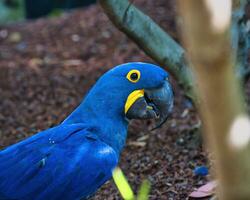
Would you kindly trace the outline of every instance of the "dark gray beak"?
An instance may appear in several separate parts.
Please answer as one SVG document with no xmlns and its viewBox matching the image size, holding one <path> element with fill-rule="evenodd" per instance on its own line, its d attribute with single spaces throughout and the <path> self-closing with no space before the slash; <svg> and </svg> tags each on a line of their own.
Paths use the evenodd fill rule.
<svg viewBox="0 0 250 200">
<path fill-rule="evenodd" d="M 161 88 L 159 88 L 147 90 L 144 90 L 144 96 L 137 99 L 134 103 L 129 109 L 126 114 L 127 119 L 156 119 L 156 126 L 154 129 L 158 128 L 166 121 L 168 116 L 171 112 L 173 107 L 173 91 L 171 86 L 167 79 L 164 83 Z"/>
</svg>

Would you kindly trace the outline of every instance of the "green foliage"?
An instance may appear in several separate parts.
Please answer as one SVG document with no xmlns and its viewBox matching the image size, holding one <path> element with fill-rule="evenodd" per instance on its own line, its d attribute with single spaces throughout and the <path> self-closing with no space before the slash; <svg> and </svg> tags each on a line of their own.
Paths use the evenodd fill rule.
<svg viewBox="0 0 250 200">
<path fill-rule="evenodd" d="M 116 185 L 124 200 L 133 200 L 135 199 L 134 194 L 125 176 L 120 168 L 116 168 L 113 172 L 113 178 Z"/>
<path fill-rule="evenodd" d="M 3 24 L 8 23 L 14 21 L 19 21 L 24 19 L 25 17 L 24 5 L 24 1 L 22 0 L 12 0 L 14 6 L 7 6 L 5 2 L 4 1 L 0 1 L 0 24 Z"/>
<path fill-rule="evenodd" d="M 141 185 L 138 194 L 138 195 L 136 198 L 133 191 L 121 169 L 117 167 L 113 172 L 113 178 L 116 185 L 120 193 L 124 200 L 147 200 L 149 199 L 150 185 L 149 181 L 145 180 Z"/>
<path fill-rule="evenodd" d="M 150 186 L 150 182 L 148 180 L 144 180 L 141 185 L 139 191 L 138 195 L 137 200 L 148 200 L 149 198 Z"/>
<path fill-rule="evenodd" d="M 49 18 L 60 17 L 63 13 L 64 12 L 63 9 L 53 9 L 48 15 Z"/>
</svg>

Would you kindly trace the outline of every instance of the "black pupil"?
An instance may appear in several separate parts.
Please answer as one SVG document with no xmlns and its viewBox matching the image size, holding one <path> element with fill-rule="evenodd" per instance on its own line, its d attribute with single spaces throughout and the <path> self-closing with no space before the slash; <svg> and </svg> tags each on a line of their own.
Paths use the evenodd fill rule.
<svg viewBox="0 0 250 200">
<path fill-rule="evenodd" d="M 138 79 L 138 74 L 136 73 L 132 73 L 130 77 L 132 81 L 133 79 L 134 81 Z"/>
</svg>

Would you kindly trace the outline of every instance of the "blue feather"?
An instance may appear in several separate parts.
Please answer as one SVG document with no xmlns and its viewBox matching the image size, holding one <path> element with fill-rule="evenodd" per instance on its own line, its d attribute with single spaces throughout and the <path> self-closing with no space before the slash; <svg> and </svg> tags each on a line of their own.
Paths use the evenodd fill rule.
<svg viewBox="0 0 250 200">
<path fill-rule="evenodd" d="M 110 146 L 106 144 L 93 134 L 82 124 L 74 124 L 70 125 L 61 125 L 38 134 L 20 143 L 14 145 L 0 152 L 0 199 L 18 199 L 22 200 L 29 199 L 81 199 L 86 197 L 94 192 L 111 177 L 113 168 L 117 165 L 118 159 L 118 155 Z"/>
</svg>

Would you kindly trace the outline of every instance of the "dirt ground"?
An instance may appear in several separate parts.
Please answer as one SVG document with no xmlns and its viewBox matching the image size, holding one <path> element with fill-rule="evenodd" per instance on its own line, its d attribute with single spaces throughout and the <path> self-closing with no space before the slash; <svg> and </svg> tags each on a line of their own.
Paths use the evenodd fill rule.
<svg viewBox="0 0 250 200">
<path fill-rule="evenodd" d="M 80 102 L 85 93 L 106 70 L 120 63 L 135 61 L 153 62 L 141 50 L 111 24 L 98 5 L 94 5 L 85 9 L 75 11 L 65 14 L 58 18 L 44 19 L 0 27 L 0 148 L 3 148 L 35 133 L 53 126 L 61 122 Z M 207 165 L 206 153 L 202 150 L 201 143 L 197 135 L 197 131 L 200 121 L 195 109 L 189 101 L 183 97 L 183 93 L 172 78 L 175 94 L 175 103 L 173 115 L 162 128 L 151 132 L 147 130 L 154 125 L 149 121 L 140 122 L 136 120 L 131 124 L 127 141 L 127 145 L 122 155 L 119 166 L 123 169 L 135 191 L 144 178 L 150 180 L 152 187 L 150 199 L 172 200 L 187 199 L 188 194 L 195 188 L 205 183 L 210 177 L 203 177 L 195 176 L 193 171 L 196 166 Z M 155 1 L 138 0 L 134 3 L 156 20 L 170 34 L 177 39 L 175 19 L 175 11 L 174 0 L 169 1 L 159 0 Z M 114 199 L 121 199 L 113 181 L 109 181 L 98 192 L 93 200 Z"/>
</svg>

